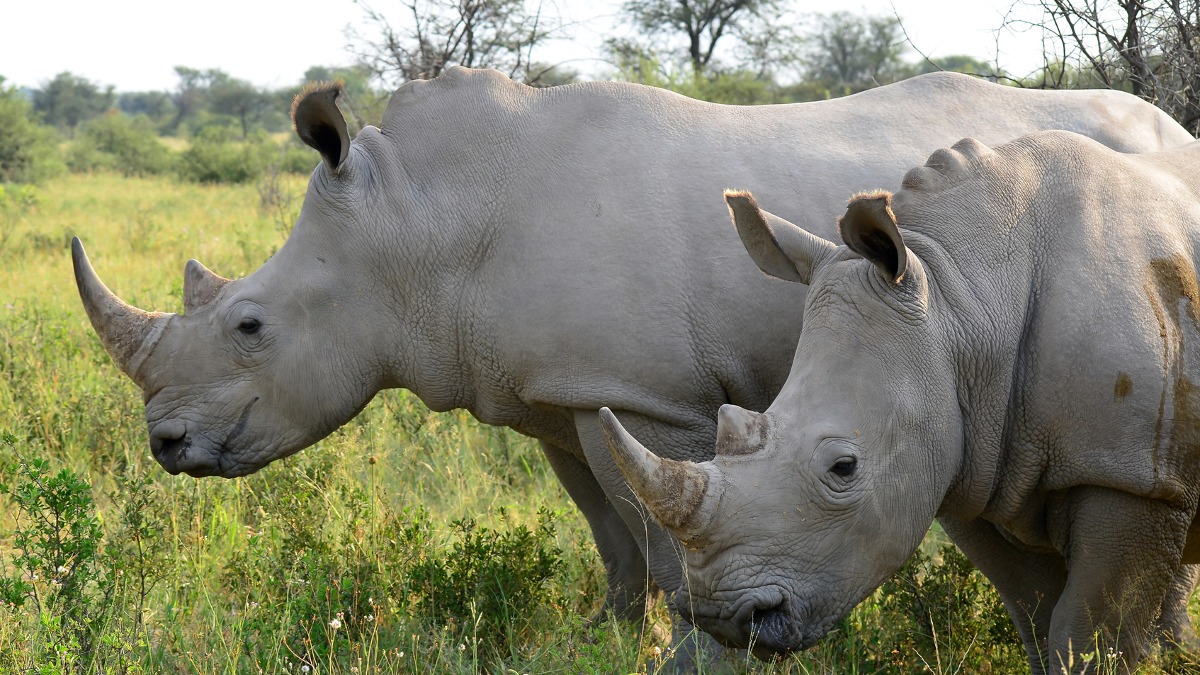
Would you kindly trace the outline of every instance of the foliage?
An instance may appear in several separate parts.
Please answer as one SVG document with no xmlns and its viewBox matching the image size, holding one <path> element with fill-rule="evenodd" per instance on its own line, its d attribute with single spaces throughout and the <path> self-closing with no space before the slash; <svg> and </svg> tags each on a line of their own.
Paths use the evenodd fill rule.
<svg viewBox="0 0 1200 675">
<path fill-rule="evenodd" d="M 480 527 L 474 518 L 457 519 L 450 524 L 458 536 L 448 553 L 428 555 L 411 569 L 413 592 L 420 598 L 420 609 L 436 623 L 456 622 L 472 633 L 472 637 L 490 644 L 506 642 L 515 620 L 529 616 L 549 599 L 546 582 L 562 569 L 561 551 L 554 543 L 553 514 L 543 507 L 539 512 L 539 522 L 535 529 L 508 523 L 506 511 L 501 510 L 500 517 L 508 526 L 503 531 Z"/>
<path fill-rule="evenodd" d="M 722 38 L 729 36 L 742 39 L 756 55 L 752 60 L 762 64 L 770 56 L 780 57 L 783 53 L 772 51 L 772 45 L 787 41 L 791 38 L 782 15 L 782 3 L 778 0 L 627 0 L 622 7 L 625 18 L 647 37 L 665 40 L 667 49 L 677 39 L 683 42 L 683 52 L 694 73 L 702 73 L 712 65 Z"/>
<path fill-rule="evenodd" d="M 643 57 L 634 65 L 630 64 L 618 75 L 622 80 L 667 89 L 695 99 L 724 104 L 749 105 L 788 102 L 780 88 L 771 80 L 761 78 L 747 71 L 719 72 L 712 74 L 697 73 L 691 70 L 683 71 L 666 68 L 657 61 Z"/>
<path fill-rule="evenodd" d="M 1022 85 L 1046 88 L 1108 88 L 1128 91 L 1160 107 L 1194 135 L 1200 132 L 1200 89 L 1195 85 L 1200 79 L 1200 0 L 1031 0 L 1028 4 L 1043 10 L 1039 21 L 1010 21 L 1017 29 L 1034 28 L 1042 31 L 1046 66 L 1035 76 L 1016 81 Z"/>
<path fill-rule="evenodd" d="M 458 65 L 470 68 L 495 68 L 516 79 L 528 75 L 533 50 L 545 42 L 557 28 L 556 21 L 541 12 L 541 4 L 531 11 L 527 0 L 400 0 L 401 20 L 395 21 L 386 14 L 363 4 L 367 20 L 376 33 L 373 37 L 352 32 L 352 48 L 361 62 L 370 66 L 374 74 L 390 82 L 399 83 L 416 79 L 431 79 L 450 66 Z"/>
<path fill-rule="evenodd" d="M 160 174 L 168 171 L 173 167 L 175 158 L 172 152 L 158 140 L 158 136 L 150 120 L 144 114 L 133 118 L 115 111 L 111 111 L 82 125 L 78 134 L 79 138 L 69 147 L 67 154 L 67 164 L 74 171 L 91 171 L 99 169 L 112 169 L 127 176 Z"/>
<path fill-rule="evenodd" d="M 33 108 L 41 114 L 46 123 L 71 132 L 79 124 L 103 114 L 111 108 L 115 100 L 114 87 L 110 85 L 102 91 L 99 85 L 68 72 L 61 72 L 33 92 Z"/>
<path fill-rule="evenodd" d="M 16 508 L 12 544 L 16 552 L 11 561 L 11 571 L 0 577 L 0 602 L 18 611 L 28 607 L 39 619 L 42 643 L 34 647 L 55 672 L 89 672 L 128 669 L 132 642 L 112 629 L 122 582 L 118 559 L 111 557 L 101 547 L 103 532 L 91 493 L 91 485 L 67 467 L 54 471 L 49 460 L 18 451 L 19 458 L 0 480 L 0 495 L 6 495 Z M 2 440 L 12 450 L 18 438 L 7 432 Z"/>
<path fill-rule="evenodd" d="M 221 183 L 239 183 L 255 180 L 270 164 L 274 155 L 274 145 L 264 135 L 255 136 L 245 142 L 235 142 L 232 133 L 226 128 L 213 126 L 205 128 L 193 139 L 189 148 L 181 154 L 180 172 L 183 177 L 200 182 Z"/>
<path fill-rule="evenodd" d="M 912 67 L 900 60 L 905 48 L 897 18 L 890 16 L 859 16 L 843 10 L 816 17 L 815 25 L 807 37 L 806 72 L 809 80 L 820 84 L 831 92 L 852 93 L 903 79 L 914 74 Z"/>
<path fill-rule="evenodd" d="M 147 91 L 145 92 L 119 92 L 117 98 L 117 109 L 130 116 L 145 115 L 158 126 L 174 116 L 174 105 L 169 94 L 163 91 Z"/>
<path fill-rule="evenodd" d="M 899 628 L 893 662 L 902 664 L 903 672 L 912 672 L 925 668 L 935 672 L 1010 673 L 1027 668 L 1025 650 L 997 592 L 986 579 L 954 545 L 946 543 L 935 548 L 932 555 L 920 550 L 881 588 L 880 607 L 884 620 Z"/>
<path fill-rule="evenodd" d="M 241 127 L 243 140 L 248 138 L 251 126 L 262 121 L 273 105 L 270 95 L 247 81 L 232 77 L 219 71 L 210 71 L 213 75 L 209 88 L 210 109 L 217 114 L 229 115 L 237 119 Z"/>
<path fill-rule="evenodd" d="M 4 86 L 5 79 L 0 76 L 0 183 L 33 183 L 40 182 L 60 172 L 63 166 L 56 147 L 56 134 L 52 129 L 38 124 L 32 116 L 30 106 L 17 88 Z"/>
</svg>

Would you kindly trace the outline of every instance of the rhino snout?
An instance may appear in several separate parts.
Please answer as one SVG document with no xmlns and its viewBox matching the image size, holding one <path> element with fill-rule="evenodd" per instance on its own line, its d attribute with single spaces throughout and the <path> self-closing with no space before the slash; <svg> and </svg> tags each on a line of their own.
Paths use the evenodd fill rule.
<svg viewBox="0 0 1200 675">
<path fill-rule="evenodd" d="M 213 453 L 205 452 L 194 446 L 189 436 L 186 424 L 182 420 L 171 419 L 158 422 L 150 432 L 149 439 L 151 450 L 154 457 L 167 472 L 173 475 L 185 472 L 194 477 L 208 476 L 218 472 L 219 463 Z"/>
</svg>

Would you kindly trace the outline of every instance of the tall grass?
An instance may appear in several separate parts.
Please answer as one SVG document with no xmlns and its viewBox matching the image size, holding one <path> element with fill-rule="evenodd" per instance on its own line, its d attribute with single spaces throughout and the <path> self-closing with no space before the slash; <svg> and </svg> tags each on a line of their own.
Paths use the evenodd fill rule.
<svg viewBox="0 0 1200 675">
<path fill-rule="evenodd" d="M 78 234 L 107 285 L 122 297 L 146 309 L 180 311 L 183 264 L 194 256 L 223 276 L 244 276 L 283 244 L 276 205 L 253 186 L 216 186 L 100 174 L 69 176 L 43 187 L 35 204 L 5 212 L 0 293 L 0 673 L 136 672 L 257 673 L 654 673 L 669 650 L 669 626 L 661 602 L 653 608 L 649 629 L 587 624 L 603 599 L 604 574 L 588 530 L 531 439 L 479 424 L 465 412 L 433 414 L 407 391 L 384 391 L 355 420 L 321 443 L 253 475 L 232 481 L 168 476 L 148 456 L 139 390 L 105 356 L 77 299 L 66 243 Z M 993 589 L 935 530 L 916 559 L 809 652 L 781 662 L 761 663 L 733 653 L 712 669 L 738 673 L 1020 672 L 1028 669 Z M 270 190 L 301 193 L 304 180 L 287 176 Z M 1198 672 L 1186 660 L 1175 659 L 1170 668 Z"/>
</svg>

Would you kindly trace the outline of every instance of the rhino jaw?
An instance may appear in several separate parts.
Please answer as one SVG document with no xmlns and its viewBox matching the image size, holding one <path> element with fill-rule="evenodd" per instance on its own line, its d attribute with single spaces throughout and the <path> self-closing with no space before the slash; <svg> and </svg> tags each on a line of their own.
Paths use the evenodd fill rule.
<svg viewBox="0 0 1200 675">
<path fill-rule="evenodd" d="M 146 359 L 150 355 L 175 315 L 155 312 L 147 312 L 127 304 L 110 291 L 97 276 L 79 239 L 75 237 L 72 241 L 72 257 L 75 277 L 82 303 L 91 323 L 107 352 L 122 371 L 144 389 L 144 378 L 139 371 Z"/>
<path fill-rule="evenodd" d="M 669 529 L 684 542 L 694 539 L 706 529 L 716 512 L 723 483 L 719 470 L 711 462 L 697 463 L 660 458 L 649 451 L 628 433 L 608 408 L 601 408 L 600 413 L 601 428 L 616 464 L 657 523 Z"/>
</svg>

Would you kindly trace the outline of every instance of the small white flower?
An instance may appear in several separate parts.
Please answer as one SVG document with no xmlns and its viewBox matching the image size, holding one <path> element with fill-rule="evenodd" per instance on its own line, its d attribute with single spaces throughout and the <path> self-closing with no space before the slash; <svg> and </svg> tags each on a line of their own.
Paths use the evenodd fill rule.
<svg viewBox="0 0 1200 675">
<path fill-rule="evenodd" d="M 375 616 L 372 614 L 368 614 L 365 618 L 366 622 L 371 622 L 375 620 Z"/>
<path fill-rule="evenodd" d="M 655 646 L 654 649 L 654 653 L 656 656 L 661 654 L 662 650 L 659 646 Z"/>
<path fill-rule="evenodd" d="M 63 566 L 60 565 L 57 569 L 56 571 L 61 574 L 67 572 L 67 567 Z"/>
<path fill-rule="evenodd" d="M 335 630 L 339 629 L 342 624 L 338 618 L 334 618 L 329 622 L 329 626 Z"/>
<path fill-rule="evenodd" d="M 402 658 L 403 658 L 405 653 L 402 651 L 401 650 L 398 654 L 399 657 Z"/>
<path fill-rule="evenodd" d="M 307 665 L 302 665 L 301 668 L 301 672 L 306 673 L 310 672 L 310 667 Z"/>
<path fill-rule="evenodd" d="M 464 651 L 466 647 L 465 643 L 461 644 L 460 643 L 459 649 L 460 651 Z"/>
</svg>

